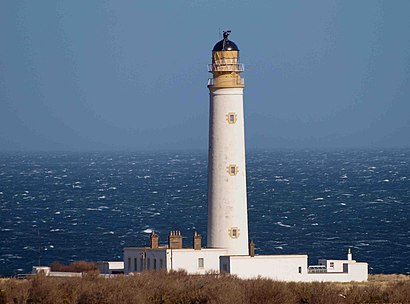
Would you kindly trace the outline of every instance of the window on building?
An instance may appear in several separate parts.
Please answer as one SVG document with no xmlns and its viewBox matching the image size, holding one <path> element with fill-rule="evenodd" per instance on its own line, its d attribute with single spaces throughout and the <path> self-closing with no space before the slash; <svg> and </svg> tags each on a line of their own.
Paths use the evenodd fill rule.
<svg viewBox="0 0 410 304">
<path fill-rule="evenodd" d="M 142 256 L 140 259 L 140 271 L 143 271 L 144 269 L 144 259 Z"/>
<path fill-rule="evenodd" d="M 204 268 L 204 258 L 198 258 L 198 268 Z"/>
<path fill-rule="evenodd" d="M 153 261 L 153 267 L 155 271 L 157 268 L 157 261 L 155 258 Z"/>
<path fill-rule="evenodd" d="M 160 259 L 160 269 L 163 269 L 164 268 L 163 263 L 163 259 Z"/>
<path fill-rule="evenodd" d="M 223 271 L 225 272 L 229 271 L 227 269 L 227 264 L 223 264 Z"/>
<path fill-rule="evenodd" d="M 334 268 L 334 262 L 330 262 L 330 268 Z"/>
<path fill-rule="evenodd" d="M 147 268 L 149 271 L 150 267 L 150 258 L 148 258 L 147 261 Z"/>
<path fill-rule="evenodd" d="M 298 268 L 298 271 L 301 275 L 302 271 L 302 267 L 300 265 Z"/>
<path fill-rule="evenodd" d="M 129 256 L 127 262 L 128 260 L 128 266 L 127 267 L 129 272 L 131 269 L 131 259 Z"/>
<path fill-rule="evenodd" d="M 137 267 L 138 263 L 137 262 L 137 258 L 134 258 L 134 271 L 137 271 Z"/>
</svg>

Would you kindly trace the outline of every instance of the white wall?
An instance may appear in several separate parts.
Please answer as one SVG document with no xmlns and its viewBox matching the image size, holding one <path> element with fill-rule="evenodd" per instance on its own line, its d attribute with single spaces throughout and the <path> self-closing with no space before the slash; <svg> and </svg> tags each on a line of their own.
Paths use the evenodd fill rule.
<svg viewBox="0 0 410 304">
<path fill-rule="evenodd" d="M 348 263 L 348 273 L 338 272 L 316 273 L 309 273 L 306 277 L 307 282 L 317 281 L 326 282 L 349 282 L 353 281 L 358 282 L 362 282 L 367 281 L 368 277 L 368 263 Z"/>
<path fill-rule="evenodd" d="M 227 265 L 228 272 L 244 279 L 255 278 L 259 276 L 269 278 L 276 280 L 289 281 L 302 281 L 305 274 L 307 274 L 307 255 L 271 255 L 269 256 L 257 256 L 253 257 L 247 256 L 231 256 L 221 257 L 221 269 L 224 270 L 224 264 Z M 299 273 L 299 267 L 301 267 L 301 273 Z"/>
<path fill-rule="evenodd" d="M 172 250 L 172 270 L 184 270 L 191 274 L 205 274 L 206 272 L 213 271 L 219 272 L 219 257 L 222 255 L 227 254 L 227 251 L 223 249 L 204 249 L 200 250 L 186 249 L 180 249 L 176 250 Z M 171 270 L 171 250 L 168 250 L 168 270 Z M 198 258 L 202 258 L 204 262 L 204 267 L 200 268 L 198 264 Z"/>
<path fill-rule="evenodd" d="M 315 281 L 330 282 L 335 282 L 366 281 L 368 277 L 368 263 L 358 263 L 354 261 L 342 260 L 328 260 L 334 262 L 336 267 L 344 263 L 348 263 L 348 273 L 339 272 L 315 273 L 308 273 L 307 264 L 307 255 L 279 255 L 275 256 L 271 256 L 257 256 L 253 257 L 245 256 L 223 256 L 220 260 L 220 268 L 231 274 L 236 275 L 240 278 L 246 279 L 255 278 L 259 276 L 275 280 L 286 281 L 296 281 L 311 282 Z M 299 267 L 301 267 L 301 273 L 299 273 Z"/>
<path fill-rule="evenodd" d="M 113 270 L 114 272 L 119 271 L 123 271 L 124 269 L 124 262 L 122 261 L 118 261 L 114 262 L 97 262 L 97 266 L 101 274 L 112 274 Z"/>
<path fill-rule="evenodd" d="M 195 250 L 191 248 L 176 249 L 160 248 L 156 249 L 146 248 L 130 248 L 124 248 L 124 273 L 127 274 L 131 272 L 140 272 L 144 270 L 141 266 L 141 257 L 145 256 L 146 270 L 154 270 L 154 260 L 156 260 L 156 270 L 160 270 L 160 261 L 163 260 L 163 265 L 162 269 L 171 270 L 184 270 L 191 274 L 204 274 L 209 271 L 215 271 L 219 272 L 219 256 L 227 254 L 227 250 L 223 249 L 208 249 Z M 204 267 L 200 268 L 198 264 L 198 259 L 203 257 Z"/>
<path fill-rule="evenodd" d="M 248 233 L 247 210 L 246 173 L 244 127 L 243 94 L 243 88 L 210 88 L 209 154 L 208 159 L 208 228 L 207 241 L 208 247 L 219 248 L 228 248 L 230 254 L 248 254 Z M 226 115 L 231 112 L 237 114 L 237 121 L 233 124 L 228 123 Z M 227 171 L 227 167 L 232 164 L 238 166 L 238 174 L 230 175 Z M 229 230 L 233 228 L 239 228 L 239 238 L 230 237 Z"/>
<path fill-rule="evenodd" d="M 319 259 L 319 264 L 325 265 L 327 269 L 327 272 L 343 272 L 343 264 L 347 264 L 354 263 L 356 262 L 354 260 L 348 261 L 350 260 L 331 260 L 321 259 L 320 261 Z"/>
<path fill-rule="evenodd" d="M 168 248 L 160 248 L 156 249 L 146 248 L 126 247 L 128 248 L 124 248 L 124 273 L 127 274 L 131 272 L 142 272 L 145 266 L 147 270 L 154 270 L 154 265 L 158 271 L 161 267 L 161 259 L 162 261 L 162 268 L 166 270 L 167 257 L 166 252 Z M 141 258 L 143 258 L 143 263 L 141 266 Z"/>
</svg>

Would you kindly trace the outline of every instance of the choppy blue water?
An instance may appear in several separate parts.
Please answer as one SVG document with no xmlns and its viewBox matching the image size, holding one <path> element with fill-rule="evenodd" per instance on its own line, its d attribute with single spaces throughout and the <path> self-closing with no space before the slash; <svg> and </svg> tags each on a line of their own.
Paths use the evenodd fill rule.
<svg viewBox="0 0 410 304">
<path fill-rule="evenodd" d="M 191 238 L 194 230 L 200 232 L 206 241 L 207 209 L 207 155 L 203 152 L 140 153 L 60 153 L 0 154 L 0 274 L 7 275 L 30 271 L 40 257 L 42 265 L 57 261 L 66 263 L 76 260 L 122 260 L 122 247 L 148 244 L 150 228 L 160 233 L 160 241 L 165 242 L 169 230 L 181 230 L 186 245 L 192 244 Z M 372 273 L 410 273 L 410 150 L 395 150 L 391 151 L 344 151 L 334 152 L 302 151 L 274 152 L 250 151 L 247 156 L 249 227 L 250 238 L 254 239 L 258 254 L 294 254 L 309 253 L 310 264 L 315 264 L 318 258 L 344 258 L 347 247 L 352 246 L 355 259 L 368 262 Z"/>
</svg>

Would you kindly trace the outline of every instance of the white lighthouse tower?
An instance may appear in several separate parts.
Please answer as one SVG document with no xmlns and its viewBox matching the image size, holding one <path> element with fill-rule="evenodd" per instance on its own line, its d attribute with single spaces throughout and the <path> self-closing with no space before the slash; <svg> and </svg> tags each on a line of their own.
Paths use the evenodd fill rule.
<svg viewBox="0 0 410 304">
<path fill-rule="evenodd" d="M 208 222 L 207 245 L 214 248 L 226 248 L 231 255 L 248 255 L 248 232 L 245 154 L 244 125 L 243 96 L 244 80 L 240 75 L 244 68 L 239 59 L 239 50 L 236 44 L 229 40 L 230 31 L 225 31 L 222 39 L 214 47 L 212 53 L 212 63 L 207 68 L 214 76 L 208 80 L 208 86 L 210 93 L 209 147 L 208 162 Z"/>
</svg>

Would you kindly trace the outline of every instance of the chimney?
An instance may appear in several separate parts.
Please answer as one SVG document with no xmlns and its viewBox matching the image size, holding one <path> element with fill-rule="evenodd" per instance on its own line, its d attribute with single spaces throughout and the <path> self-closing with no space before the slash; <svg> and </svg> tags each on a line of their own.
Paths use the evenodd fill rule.
<svg viewBox="0 0 410 304">
<path fill-rule="evenodd" d="M 348 261 L 352 261 L 352 250 L 349 246 L 347 254 L 347 259 Z"/>
<path fill-rule="evenodd" d="M 150 236 L 150 248 L 155 249 L 157 249 L 159 246 L 159 236 L 153 231 Z"/>
<path fill-rule="evenodd" d="M 193 242 L 193 246 L 194 250 L 201 250 L 201 235 L 196 232 L 194 233 Z"/>
<path fill-rule="evenodd" d="M 255 256 L 255 245 L 253 240 L 251 240 L 249 244 L 249 254 L 252 258 L 253 257 Z"/>
<path fill-rule="evenodd" d="M 182 249 L 182 236 L 180 231 L 171 231 L 168 238 L 168 247 L 171 249 Z"/>
</svg>

